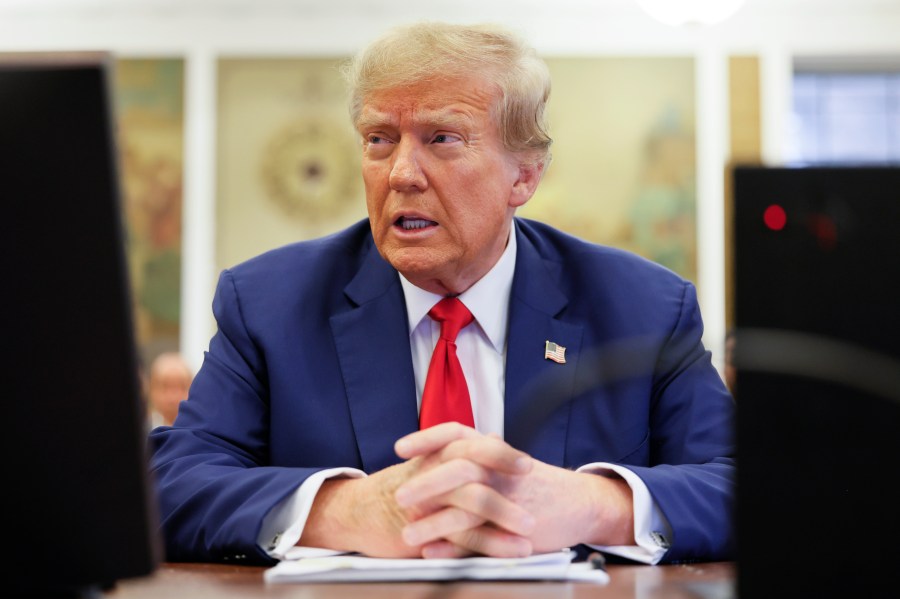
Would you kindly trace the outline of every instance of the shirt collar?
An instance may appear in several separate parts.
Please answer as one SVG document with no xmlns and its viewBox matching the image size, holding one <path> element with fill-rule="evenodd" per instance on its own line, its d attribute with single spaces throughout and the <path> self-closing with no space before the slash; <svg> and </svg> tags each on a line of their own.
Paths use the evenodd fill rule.
<svg viewBox="0 0 900 599">
<path fill-rule="evenodd" d="M 503 253 L 495 265 L 486 274 L 458 297 L 470 311 L 496 351 L 502 352 L 505 344 L 508 324 L 509 299 L 515 269 L 517 245 L 514 220 L 507 245 Z M 400 278 L 406 304 L 410 335 L 417 328 L 428 312 L 443 297 L 417 287 L 407 280 L 401 273 Z"/>
</svg>

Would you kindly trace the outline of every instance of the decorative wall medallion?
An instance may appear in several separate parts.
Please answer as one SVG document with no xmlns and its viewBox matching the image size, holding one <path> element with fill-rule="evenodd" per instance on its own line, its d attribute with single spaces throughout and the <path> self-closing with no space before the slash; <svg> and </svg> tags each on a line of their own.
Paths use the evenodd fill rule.
<svg viewBox="0 0 900 599">
<path fill-rule="evenodd" d="M 361 177 L 356 159 L 360 150 L 345 128 L 326 117 L 300 119 L 276 131 L 268 145 L 262 159 L 261 174 L 268 198 L 277 204 L 286 215 L 306 220 L 333 216 L 350 203 L 358 201 L 361 184 Z"/>
</svg>

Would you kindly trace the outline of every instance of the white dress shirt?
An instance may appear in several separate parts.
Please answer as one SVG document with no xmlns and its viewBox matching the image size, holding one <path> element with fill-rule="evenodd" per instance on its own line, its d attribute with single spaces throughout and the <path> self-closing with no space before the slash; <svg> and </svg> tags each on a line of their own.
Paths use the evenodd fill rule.
<svg viewBox="0 0 900 599">
<path fill-rule="evenodd" d="M 495 433 L 503 437 L 506 345 L 509 301 L 516 261 L 516 237 L 513 231 L 503 254 L 491 270 L 458 298 L 474 316 L 474 322 L 461 330 L 456 340 L 457 352 L 468 386 L 476 430 L 484 434 Z M 651 497 L 644 483 L 630 470 L 615 465 L 599 462 L 580 466 L 578 471 L 606 474 L 612 471 L 621 476 L 633 490 L 636 546 L 595 547 L 600 550 L 645 563 L 657 563 L 666 551 L 665 539 L 671 538 L 670 527 Z M 315 496 L 324 480 L 334 477 L 365 477 L 365 473 L 355 468 L 333 468 L 321 471 L 307 478 L 294 494 L 275 507 L 264 520 L 257 542 L 274 557 L 281 559 L 299 540 Z M 419 408 L 433 350 L 440 335 L 440 324 L 427 316 L 428 311 L 443 297 L 417 287 L 400 275 L 407 309 L 417 401 Z"/>
</svg>

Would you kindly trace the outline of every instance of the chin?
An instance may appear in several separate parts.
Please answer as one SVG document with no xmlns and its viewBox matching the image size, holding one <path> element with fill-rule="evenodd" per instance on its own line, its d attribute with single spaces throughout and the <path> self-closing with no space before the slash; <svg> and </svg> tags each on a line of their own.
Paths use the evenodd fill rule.
<svg viewBox="0 0 900 599">
<path fill-rule="evenodd" d="M 408 277 L 413 276 L 419 277 L 428 276 L 438 270 L 436 266 L 429 261 L 409 256 L 395 256 L 388 258 L 388 261 L 394 268 Z"/>
<path fill-rule="evenodd" d="M 442 261 L 438 260 L 432 251 L 422 248 L 399 248 L 382 252 L 382 256 L 397 270 L 409 278 L 414 277 L 430 277 L 441 271 L 443 265 Z"/>
</svg>

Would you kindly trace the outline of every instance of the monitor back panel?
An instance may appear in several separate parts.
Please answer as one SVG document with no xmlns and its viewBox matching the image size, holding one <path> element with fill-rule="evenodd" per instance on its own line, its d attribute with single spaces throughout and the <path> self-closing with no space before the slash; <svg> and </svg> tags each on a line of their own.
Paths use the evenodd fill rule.
<svg viewBox="0 0 900 599">
<path fill-rule="evenodd" d="M 896 591 L 900 502 L 896 479 L 900 453 L 900 271 L 900 168 L 746 168 L 735 170 L 735 304 L 738 423 L 738 495 L 739 597 L 797 597 L 879 596 Z"/>
<path fill-rule="evenodd" d="M 3 171 L 0 193 L 7 213 L 2 231 L 3 277 L 3 339 L 8 361 L 4 444 L 11 473 L 5 476 L 4 489 L 13 506 L 4 509 L 7 558 L 4 566 L 17 592 L 63 592 L 109 586 L 119 579 L 147 574 L 157 566 L 159 551 L 154 503 L 146 463 L 146 422 L 133 329 L 111 105 L 108 90 L 108 66 L 102 56 L 72 58 L 47 56 L 20 60 L 0 59 L 0 167 Z"/>
</svg>

